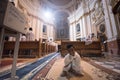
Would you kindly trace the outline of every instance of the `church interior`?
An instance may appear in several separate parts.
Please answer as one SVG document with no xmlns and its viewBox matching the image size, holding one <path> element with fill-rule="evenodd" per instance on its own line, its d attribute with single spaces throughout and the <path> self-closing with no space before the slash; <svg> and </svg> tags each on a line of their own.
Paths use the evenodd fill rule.
<svg viewBox="0 0 120 80">
<path fill-rule="evenodd" d="M 120 80 L 120 0 L 0 0 L 0 80 Z M 61 76 L 65 68 L 66 61 L 65 63 L 66 56 L 72 52 L 68 49 L 67 45 L 72 45 L 76 53 L 77 51 L 80 61 L 76 64 L 80 64 L 80 69 L 85 74 L 81 76 L 69 76 L 65 77 Z"/>
</svg>

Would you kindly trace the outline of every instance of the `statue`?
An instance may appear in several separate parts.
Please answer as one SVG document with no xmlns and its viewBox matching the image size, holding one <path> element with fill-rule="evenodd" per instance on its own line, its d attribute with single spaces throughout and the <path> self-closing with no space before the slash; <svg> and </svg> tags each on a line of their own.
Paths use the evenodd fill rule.
<svg viewBox="0 0 120 80">
<path fill-rule="evenodd" d="M 101 1 L 97 0 L 95 4 L 95 9 L 94 16 L 95 18 L 93 19 L 97 19 L 97 20 L 101 18 L 101 16 L 105 15 L 104 14 L 103 7 L 103 3 L 102 5 Z"/>
<path fill-rule="evenodd" d="M 97 37 L 100 42 L 105 43 L 103 42 L 107 40 L 107 38 L 105 34 L 97 31 Z"/>
</svg>

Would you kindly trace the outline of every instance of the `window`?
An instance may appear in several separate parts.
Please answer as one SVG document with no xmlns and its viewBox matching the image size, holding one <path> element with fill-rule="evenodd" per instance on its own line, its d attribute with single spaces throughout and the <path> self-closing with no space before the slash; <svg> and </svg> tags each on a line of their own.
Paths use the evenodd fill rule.
<svg viewBox="0 0 120 80">
<path fill-rule="evenodd" d="M 43 25 L 43 33 L 46 33 L 46 25 Z"/>
<path fill-rule="evenodd" d="M 76 26 L 76 32 L 80 32 L 80 25 L 79 22 Z"/>
<path fill-rule="evenodd" d="M 64 29 L 61 29 L 60 32 L 60 36 L 63 36 L 64 34 Z"/>
</svg>

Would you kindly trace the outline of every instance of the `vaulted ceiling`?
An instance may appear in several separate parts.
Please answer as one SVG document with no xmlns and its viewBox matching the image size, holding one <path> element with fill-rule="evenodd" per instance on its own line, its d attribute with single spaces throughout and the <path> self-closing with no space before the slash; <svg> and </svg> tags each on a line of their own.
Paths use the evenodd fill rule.
<svg viewBox="0 0 120 80">
<path fill-rule="evenodd" d="M 73 6 L 73 3 L 77 0 L 39 0 L 42 1 L 46 4 L 48 5 L 46 6 L 49 6 L 53 8 L 60 8 L 58 9 L 63 8 L 67 8 L 71 6 L 72 4 Z"/>
<path fill-rule="evenodd" d="M 73 3 L 74 4 L 76 0 L 42 0 L 45 5 L 47 8 L 52 9 L 52 13 L 54 14 L 56 27 L 57 31 L 57 36 L 58 34 L 57 38 L 60 38 L 59 33 L 60 35 L 62 30 L 63 31 L 63 35 L 65 36 L 61 37 L 67 39 L 69 38 L 69 34 L 67 33 L 69 33 L 69 29 L 68 18 L 70 16 L 70 12 L 69 8 L 73 7 Z"/>
<path fill-rule="evenodd" d="M 53 15 L 54 15 L 55 18 L 55 22 L 58 23 L 62 21 L 62 22 L 65 22 L 65 23 L 69 21 L 67 19 L 69 16 L 71 12 L 70 11 L 69 8 L 71 8 L 73 6 L 76 0 L 38 0 L 38 1 L 41 1 L 43 5 L 44 4 L 44 7 L 47 7 L 45 9 L 51 10 Z M 34 0 L 33 0 L 34 1 Z M 63 21 L 62 20 L 63 20 Z"/>
<path fill-rule="evenodd" d="M 63 38 L 64 39 L 69 39 L 69 23 L 68 18 L 71 14 L 72 16 L 73 11 L 75 11 L 76 3 L 78 3 L 78 5 L 81 0 L 30 0 L 33 2 L 31 3 L 36 2 L 38 4 L 40 4 L 41 8 L 41 10 L 45 11 L 48 12 L 46 11 L 51 11 L 52 12 L 52 16 L 53 14 L 55 19 L 54 21 L 56 26 L 57 34 L 57 38 L 59 39 Z M 63 34 L 63 37 L 61 37 L 61 34 Z"/>
<path fill-rule="evenodd" d="M 57 6 L 62 6 L 67 5 L 73 0 L 48 0 L 48 1 Z"/>
</svg>

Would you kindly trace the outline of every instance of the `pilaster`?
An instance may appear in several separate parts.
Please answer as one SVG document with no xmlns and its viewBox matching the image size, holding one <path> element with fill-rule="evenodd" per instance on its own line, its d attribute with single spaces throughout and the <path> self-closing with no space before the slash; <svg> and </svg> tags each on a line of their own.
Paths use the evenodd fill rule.
<svg viewBox="0 0 120 80">
<path fill-rule="evenodd" d="M 107 0 L 102 0 L 103 4 L 104 11 L 105 15 L 105 21 L 106 25 L 107 35 L 108 39 L 111 39 L 113 35 L 111 22 L 108 8 L 107 4 L 108 6 Z"/>
<path fill-rule="evenodd" d="M 108 37 L 107 35 L 108 39 L 107 42 L 109 54 L 110 53 L 113 55 L 111 56 L 115 56 L 120 55 L 119 51 L 120 53 L 120 42 L 119 33 L 120 33 L 115 21 L 115 17 L 112 11 L 112 7 L 110 3 L 110 0 L 102 0 L 104 9 L 105 16 L 105 20 L 107 32 Z"/>
</svg>

